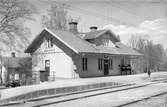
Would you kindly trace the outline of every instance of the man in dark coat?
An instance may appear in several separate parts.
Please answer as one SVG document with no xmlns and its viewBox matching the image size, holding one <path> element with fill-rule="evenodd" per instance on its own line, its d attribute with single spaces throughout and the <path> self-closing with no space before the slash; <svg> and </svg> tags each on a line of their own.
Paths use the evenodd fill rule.
<svg viewBox="0 0 167 107">
<path fill-rule="evenodd" d="M 148 70 L 148 75 L 150 78 L 151 74 L 151 70 Z"/>
</svg>

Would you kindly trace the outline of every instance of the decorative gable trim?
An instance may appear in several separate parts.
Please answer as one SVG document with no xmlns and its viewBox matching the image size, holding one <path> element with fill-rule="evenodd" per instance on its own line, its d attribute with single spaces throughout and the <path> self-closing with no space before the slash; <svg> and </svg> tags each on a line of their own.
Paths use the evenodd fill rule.
<svg viewBox="0 0 167 107">
<path fill-rule="evenodd" d="M 43 29 L 45 30 L 55 37 L 64 44 L 71 49 L 76 53 L 78 54 L 79 52 L 75 49 L 72 47 L 67 43 L 60 38 L 56 35 L 50 30 L 46 28 Z"/>
<path fill-rule="evenodd" d="M 50 30 L 46 28 L 44 28 L 32 42 L 25 51 L 25 53 L 31 53 L 31 49 L 34 48 L 33 46 L 37 39 L 41 36 L 42 32 L 46 31 L 47 32 L 51 34 L 52 35 L 54 35 L 52 36 L 58 39 L 58 40 L 64 44 L 69 48 L 73 50 L 74 52 L 78 54 L 79 52 L 75 49 L 69 45 L 69 44 L 64 41 Z"/>
</svg>

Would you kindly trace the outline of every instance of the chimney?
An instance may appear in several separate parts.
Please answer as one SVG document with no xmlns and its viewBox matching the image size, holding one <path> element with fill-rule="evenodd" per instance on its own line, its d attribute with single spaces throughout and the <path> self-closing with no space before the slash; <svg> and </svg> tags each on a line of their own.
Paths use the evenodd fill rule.
<svg viewBox="0 0 167 107">
<path fill-rule="evenodd" d="M 78 33 L 77 24 L 79 23 L 72 21 L 74 22 L 69 22 L 69 31 L 75 34 Z"/>
<path fill-rule="evenodd" d="M 120 37 L 118 34 L 116 37 L 120 43 L 120 40 L 121 42 Z"/>
<path fill-rule="evenodd" d="M 91 26 L 90 29 L 91 32 L 97 31 L 98 27 L 94 26 Z"/>
<path fill-rule="evenodd" d="M 14 59 L 16 57 L 15 52 L 12 52 L 11 55 Z"/>
</svg>

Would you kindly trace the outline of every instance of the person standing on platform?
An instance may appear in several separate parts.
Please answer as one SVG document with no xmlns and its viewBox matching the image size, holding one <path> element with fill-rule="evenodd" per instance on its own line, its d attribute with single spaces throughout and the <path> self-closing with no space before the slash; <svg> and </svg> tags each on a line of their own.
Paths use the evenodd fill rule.
<svg viewBox="0 0 167 107">
<path fill-rule="evenodd" d="M 150 79 L 151 74 L 151 70 L 148 70 L 148 75 Z"/>
</svg>

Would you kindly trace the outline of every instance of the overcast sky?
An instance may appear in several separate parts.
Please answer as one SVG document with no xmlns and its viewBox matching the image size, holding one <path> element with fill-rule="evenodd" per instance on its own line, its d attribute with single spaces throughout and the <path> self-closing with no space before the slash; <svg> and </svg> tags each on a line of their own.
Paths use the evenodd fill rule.
<svg viewBox="0 0 167 107">
<path fill-rule="evenodd" d="M 163 44 L 164 47 L 167 48 L 167 4 L 165 0 L 52 0 L 53 1 L 60 1 L 66 4 L 68 7 L 67 9 L 70 15 L 74 18 L 80 18 L 78 26 L 79 31 L 85 32 L 89 31 L 89 27 L 92 26 L 96 26 L 100 29 L 101 29 L 105 28 L 110 29 L 117 34 L 119 34 L 123 42 L 126 43 L 130 37 L 130 36 L 134 34 L 149 35 L 149 37 L 147 37 L 155 42 L 153 43 L 159 43 Z M 40 31 L 42 29 L 40 23 L 41 15 L 43 14 L 47 14 L 47 9 L 48 11 L 51 1 L 50 3 L 51 0 L 32 0 L 31 2 L 36 5 L 39 11 L 40 12 L 33 17 L 37 20 L 35 21 L 28 21 L 26 22 L 26 26 L 30 27 L 32 31 L 32 38 L 34 38 Z M 163 1 L 164 2 L 159 2 L 159 1 Z"/>
</svg>

